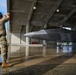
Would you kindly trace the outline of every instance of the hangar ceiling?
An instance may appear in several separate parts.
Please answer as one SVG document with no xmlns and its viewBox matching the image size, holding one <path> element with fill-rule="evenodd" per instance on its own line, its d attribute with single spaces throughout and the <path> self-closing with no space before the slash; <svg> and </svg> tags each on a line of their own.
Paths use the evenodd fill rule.
<svg viewBox="0 0 76 75">
<path fill-rule="evenodd" d="M 58 27 L 62 27 L 64 26 L 69 27 L 76 28 L 76 0 L 8 0 L 8 10 L 11 14 L 10 13 L 11 19 L 10 17 L 11 32 L 25 32 L 26 25 L 29 24 L 30 24 L 30 31 L 38 30 L 42 28 L 44 28 L 44 26 L 50 27 L 53 26 Z"/>
</svg>

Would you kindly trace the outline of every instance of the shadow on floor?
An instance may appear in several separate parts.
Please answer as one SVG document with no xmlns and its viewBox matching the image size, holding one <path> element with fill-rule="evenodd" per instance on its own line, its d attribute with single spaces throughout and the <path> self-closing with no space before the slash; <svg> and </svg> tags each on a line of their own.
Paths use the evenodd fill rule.
<svg viewBox="0 0 76 75">
<path fill-rule="evenodd" d="M 48 60 L 34 65 L 27 67 L 24 68 L 24 67 L 18 70 L 13 71 L 9 72 L 8 72 L 5 74 L 3 75 L 18 75 L 16 74 L 21 75 L 42 75 L 48 71 L 63 63 L 64 62 L 74 56 L 75 55 L 67 55 L 69 54 L 65 55 L 58 56 L 54 58 Z M 17 66 L 17 68 L 18 68 L 18 67 Z"/>
<path fill-rule="evenodd" d="M 12 65 L 20 64 L 21 63 L 33 60 L 34 59 L 38 59 L 44 57 L 42 56 L 30 56 L 28 57 L 23 56 L 17 57 L 9 59 L 9 61 L 7 62 L 12 63 Z"/>
</svg>

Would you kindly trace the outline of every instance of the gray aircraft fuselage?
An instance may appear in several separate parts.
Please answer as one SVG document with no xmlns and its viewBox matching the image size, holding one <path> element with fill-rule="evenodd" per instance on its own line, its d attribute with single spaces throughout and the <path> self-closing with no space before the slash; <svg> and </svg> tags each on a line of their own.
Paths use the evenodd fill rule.
<svg viewBox="0 0 76 75">
<path fill-rule="evenodd" d="M 69 42 L 76 41 L 76 31 L 73 31 L 61 28 L 56 28 L 54 29 L 44 29 L 37 31 L 24 34 L 24 36 L 31 38 L 33 38 L 43 40 L 52 41 L 56 41 Z"/>
</svg>

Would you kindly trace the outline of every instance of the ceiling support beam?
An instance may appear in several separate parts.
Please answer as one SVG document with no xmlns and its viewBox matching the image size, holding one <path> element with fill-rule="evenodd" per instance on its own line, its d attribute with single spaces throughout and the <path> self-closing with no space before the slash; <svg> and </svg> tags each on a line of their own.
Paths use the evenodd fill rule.
<svg viewBox="0 0 76 75">
<path fill-rule="evenodd" d="M 37 0 L 34 0 L 31 7 L 28 17 L 27 21 L 29 24 L 30 21 L 34 10 L 33 7 L 36 6 Z"/>
<path fill-rule="evenodd" d="M 68 15 L 60 22 L 63 23 L 71 17 L 76 11 L 75 7 L 74 9 L 72 9 Z"/>
<path fill-rule="evenodd" d="M 25 25 L 29 25 L 30 23 L 30 21 L 34 11 L 34 7 L 36 7 L 37 0 L 34 0 L 31 7 L 27 20 L 27 24 Z M 31 31 L 31 30 L 30 29 L 30 31 Z"/>
<path fill-rule="evenodd" d="M 54 6 L 52 10 L 51 9 L 49 15 L 46 19 L 45 25 L 47 25 L 47 24 L 55 12 L 63 0 L 58 0 L 57 4 L 55 5 Z"/>
<path fill-rule="evenodd" d="M 53 25 L 61 27 L 59 26 L 64 26 L 62 24 L 68 20 L 76 11 L 75 7 L 74 9 L 72 9 L 68 15 L 64 17 L 64 19 L 62 21 L 54 23 L 52 21 L 50 25 L 52 25 L 53 27 Z"/>
<path fill-rule="evenodd" d="M 68 9 L 71 8 L 76 8 L 76 5 L 70 4 L 72 5 L 68 4 L 63 4 L 60 6 L 64 7 L 68 7 Z"/>
</svg>

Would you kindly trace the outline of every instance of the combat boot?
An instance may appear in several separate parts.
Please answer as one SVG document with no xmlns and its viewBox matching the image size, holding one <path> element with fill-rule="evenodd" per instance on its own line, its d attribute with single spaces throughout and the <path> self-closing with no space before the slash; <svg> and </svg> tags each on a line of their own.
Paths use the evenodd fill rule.
<svg viewBox="0 0 76 75">
<path fill-rule="evenodd" d="M 5 60 L 3 63 L 2 61 L 2 65 L 3 69 L 5 67 L 11 67 L 12 65 L 11 64 L 7 64 Z"/>
</svg>

